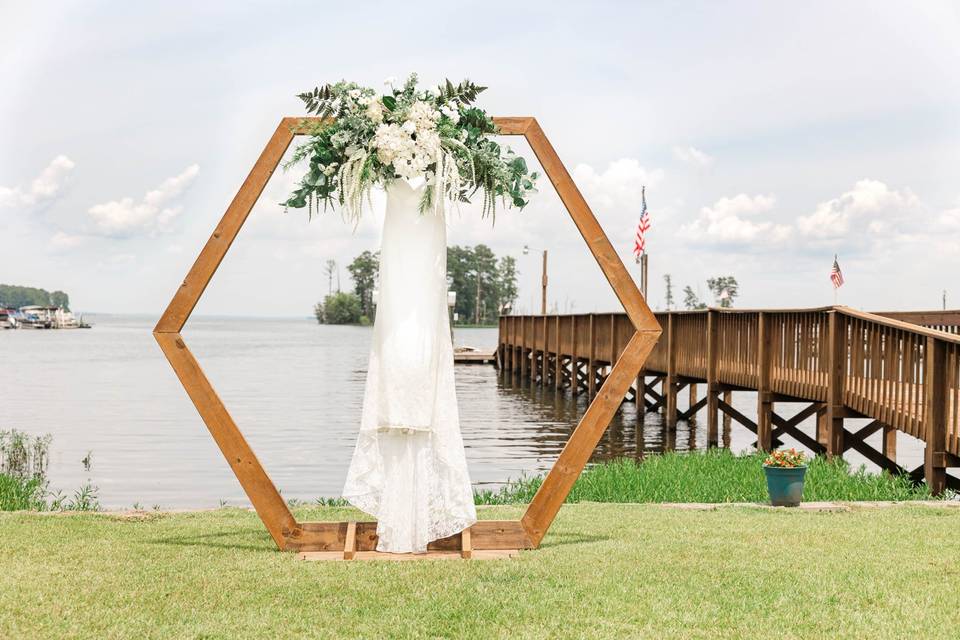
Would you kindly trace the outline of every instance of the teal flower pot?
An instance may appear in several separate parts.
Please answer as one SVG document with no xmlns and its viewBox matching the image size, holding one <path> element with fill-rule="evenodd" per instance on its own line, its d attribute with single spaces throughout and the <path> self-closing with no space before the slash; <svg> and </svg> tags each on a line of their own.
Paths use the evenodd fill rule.
<svg viewBox="0 0 960 640">
<path fill-rule="evenodd" d="M 764 466 L 770 500 L 773 506 L 798 506 L 802 500 L 805 472 L 806 474 L 807 466 L 788 468 L 782 467 Z"/>
</svg>

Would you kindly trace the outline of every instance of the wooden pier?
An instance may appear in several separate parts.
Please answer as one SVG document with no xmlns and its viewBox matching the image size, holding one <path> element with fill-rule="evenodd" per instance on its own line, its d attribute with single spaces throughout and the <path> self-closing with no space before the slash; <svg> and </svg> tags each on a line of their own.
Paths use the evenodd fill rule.
<svg viewBox="0 0 960 640">
<path fill-rule="evenodd" d="M 717 446 L 720 413 L 757 434 L 756 447 L 765 451 L 780 445 L 782 436 L 789 436 L 812 451 L 835 457 L 853 449 L 884 470 L 908 474 L 916 481 L 925 480 L 937 495 L 947 486 L 960 489 L 960 483 L 945 470 L 960 463 L 960 311 L 867 313 L 841 306 L 823 308 L 754 310 L 715 309 L 656 313 L 664 333 L 623 401 L 644 403 L 644 412 L 662 411 L 668 429 L 706 409 L 708 446 Z M 635 329 L 624 313 L 500 317 L 498 357 L 501 374 L 576 395 L 596 396 Z M 925 442 L 925 464 L 915 470 L 904 469 L 897 462 L 895 433 L 899 430 Z M 733 407 L 732 392 L 752 391 L 758 396 L 755 421 Z M 802 403 L 796 415 L 786 419 L 775 412 L 779 403 Z M 845 428 L 845 419 L 866 417 L 871 422 L 855 431 Z M 817 416 L 814 437 L 798 429 L 801 421 Z M 878 431 L 883 433 L 881 451 L 869 446 L 864 439 Z M 686 410 L 678 408 L 678 396 L 686 388 L 690 397 Z"/>
</svg>

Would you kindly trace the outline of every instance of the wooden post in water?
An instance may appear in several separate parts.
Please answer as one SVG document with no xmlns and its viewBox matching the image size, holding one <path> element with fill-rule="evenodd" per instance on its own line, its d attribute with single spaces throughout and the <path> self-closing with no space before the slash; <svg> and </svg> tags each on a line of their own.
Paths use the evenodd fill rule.
<svg viewBox="0 0 960 640">
<path fill-rule="evenodd" d="M 558 313 L 555 318 L 554 340 L 555 344 L 554 379 L 554 388 L 558 391 L 562 389 L 563 382 L 562 369 L 562 360 L 560 336 L 560 316 Z"/>
<path fill-rule="evenodd" d="M 528 360 L 526 352 L 526 316 L 521 316 L 520 329 L 519 356 L 519 374 L 521 382 L 526 375 L 528 364 Z"/>
<path fill-rule="evenodd" d="M 692 408 L 697 402 L 697 397 L 698 385 L 694 381 L 688 384 L 688 407 Z M 692 424 L 696 422 L 696 414 L 695 412 L 686 417 L 688 422 Z M 695 430 L 691 429 L 691 435 Z"/>
<path fill-rule="evenodd" d="M 596 320 L 596 314 L 590 313 L 590 330 L 588 336 L 590 347 L 587 359 L 587 397 L 591 399 L 596 395 L 597 389 L 597 372 L 595 368 L 594 359 L 596 357 L 597 343 Z"/>
<path fill-rule="evenodd" d="M 707 311 L 707 361 L 706 370 L 707 386 L 706 390 L 707 396 L 707 447 L 715 447 L 718 443 L 718 416 L 719 411 L 718 400 L 718 360 L 719 344 L 718 340 L 719 332 L 719 313 L 713 309 Z"/>
<path fill-rule="evenodd" d="M 579 373 L 579 365 L 577 335 L 577 315 L 571 316 L 571 377 L 570 377 L 572 393 L 575 397 L 580 394 Z"/>
<path fill-rule="evenodd" d="M 935 495 L 941 495 L 946 487 L 946 427 L 948 394 L 946 344 L 929 335 L 926 339 L 924 359 L 924 429 L 926 436 L 924 463 L 924 475 L 930 491 Z"/>
<path fill-rule="evenodd" d="M 761 451 L 770 451 L 772 447 L 772 419 L 773 407 L 771 387 L 771 319 L 769 313 L 759 312 L 758 318 L 757 373 L 757 448 Z"/>
<path fill-rule="evenodd" d="M 665 425 L 671 430 L 676 429 L 677 417 L 677 376 L 676 355 L 678 346 L 675 337 L 675 314 L 671 313 L 668 315 L 667 338 L 667 374 L 664 380 L 664 393 L 666 394 Z"/>
</svg>

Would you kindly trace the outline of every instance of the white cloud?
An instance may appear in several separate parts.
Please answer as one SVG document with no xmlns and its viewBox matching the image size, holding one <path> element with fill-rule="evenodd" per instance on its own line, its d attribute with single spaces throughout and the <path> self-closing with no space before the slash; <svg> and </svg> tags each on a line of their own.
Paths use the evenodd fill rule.
<svg viewBox="0 0 960 640">
<path fill-rule="evenodd" d="M 61 191 L 68 180 L 70 172 L 74 169 L 75 163 L 65 155 L 58 155 L 47 165 L 37 177 L 32 180 L 28 188 L 20 186 L 8 187 L 0 186 L 0 207 L 29 207 L 49 201 L 56 197 Z"/>
<path fill-rule="evenodd" d="M 941 226 L 942 226 L 948 230 L 960 231 L 960 205 L 958 207 L 944 211 L 939 215 L 938 220 Z"/>
<path fill-rule="evenodd" d="M 857 181 L 851 190 L 840 196 L 818 204 L 813 213 L 797 218 L 797 227 L 802 234 L 811 238 L 823 240 L 835 240 L 864 232 L 876 235 L 887 235 L 900 232 L 909 221 L 910 214 L 916 212 L 920 204 L 918 198 L 908 189 L 901 191 L 890 189 L 885 183 L 870 179 Z"/>
<path fill-rule="evenodd" d="M 152 233 L 168 231 L 173 221 L 182 211 L 182 206 L 171 202 L 183 193 L 192 183 L 199 172 L 199 166 L 193 163 L 180 174 L 167 179 L 157 188 L 147 192 L 139 202 L 128 197 L 92 206 L 88 211 L 95 224 L 96 232 L 102 235 L 117 237 L 125 237 L 145 232 Z"/>
<path fill-rule="evenodd" d="M 68 234 L 68 233 L 61 231 L 57 231 L 51 238 L 49 243 L 51 248 L 58 250 L 62 250 L 71 249 L 81 245 L 85 242 L 86 238 L 84 236 Z"/>
<path fill-rule="evenodd" d="M 766 244 L 776 244 L 788 238 L 793 231 L 790 226 L 763 220 L 759 221 L 752 219 L 756 215 L 771 212 L 776 202 L 774 195 L 758 195 L 752 196 L 742 193 L 733 197 L 723 197 L 711 206 L 703 207 L 698 218 L 689 224 L 681 226 L 680 234 L 693 240 L 710 243 L 727 244 L 747 244 L 760 241 Z"/>
<path fill-rule="evenodd" d="M 659 169 L 649 170 L 640 165 L 638 160 L 631 158 L 623 158 L 610 163 L 603 172 L 597 172 L 591 165 L 581 164 L 574 167 L 573 178 L 589 203 L 597 209 L 619 207 L 639 211 L 642 187 L 654 187 L 662 181 L 665 172 Z"/>
<path fill-rule="evenodd" d="M 674 156 L 679 160 L 687 164 L 703 167 L 711 165 L 714 161 L 714 158 L 703 151 L 692 146 L 683 147 L 679 146 L 672 147 Z"/>
</svg>

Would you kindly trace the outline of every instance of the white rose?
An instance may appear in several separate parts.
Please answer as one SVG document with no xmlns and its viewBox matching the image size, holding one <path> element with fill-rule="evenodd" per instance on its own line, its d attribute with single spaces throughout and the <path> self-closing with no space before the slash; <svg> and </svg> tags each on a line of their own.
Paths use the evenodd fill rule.
<svg viewBox="0 0 960 640">
<path fill-rule="evenodd" d="M 441 107 L 441 112 L 445 115 L 455 124 L 459 122 L 460 116 L 459 111 L 454 107 L 447 105 Z"/>
<path fill-rule="evenodd" d="M 373 100 L 367 105 L 366 114 L 374 123 L 380 123 L 383 119 L 383 106 L 380 100 Z"/>
</svg>

